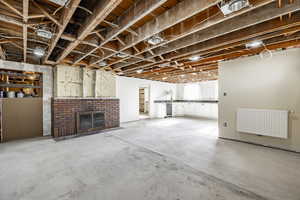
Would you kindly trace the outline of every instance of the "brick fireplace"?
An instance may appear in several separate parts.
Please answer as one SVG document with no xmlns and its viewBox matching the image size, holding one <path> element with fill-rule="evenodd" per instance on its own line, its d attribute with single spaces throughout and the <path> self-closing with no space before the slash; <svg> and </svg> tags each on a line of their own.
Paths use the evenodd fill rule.
<svg viewBox="0 0 300 200">
<path fill-rule="evenodd" d="M 90 98 L 54 98 L 52 101 L 52 120 L 52 136 L 55 137 L 71 136 L 72 135 L 81 134 L 98 131 L 104 129 L 110 128 L 119 127 L 120 123 L 119 114 L 119 100 L 117 99 Z M 81 125 L 80 123 L 80 119 L 82 120 Z"/>
</svg>

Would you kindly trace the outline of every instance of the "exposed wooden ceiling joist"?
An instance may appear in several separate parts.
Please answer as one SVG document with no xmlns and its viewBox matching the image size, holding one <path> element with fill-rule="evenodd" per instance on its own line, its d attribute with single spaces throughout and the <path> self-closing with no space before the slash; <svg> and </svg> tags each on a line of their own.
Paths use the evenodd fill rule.
<svg viewBox="0 0 300 200">
<path fill-rule="evenodd" d="M 149 46 L 141 52 L 139 53 L 144 53 L 148 51 L 150 52 L 152 57 L 158 56 L 162 57 L 162 54 L 158 54 L 154 53 L 154 50 L 160 47 L 163 48 L 167 47 L 169 43 L 174 42 L 189 35 L 193 34 L 200 31 L 225 21 L 238 16 L 245 13 L 263 6 L 270 3 L 274 2 L 274 0 L 261 0 L 263 1 L 259 1 L 250 7 L 237 12 L 232 14 L 228 16 L 224 16 L 220 11 L 216 15 L 210 16 L 205 20 L 200 22 L 192 20 L 195 23 L 191 23 L 189 19 L 186 23 L 185 25 L 185 21 L 181 22 L 180 27 L 189 27 L 188 29 L 186 28 L 180 28 L 176 31 L 172 33 L 174 36 L 162 43 L 154 46 Z M 126 64 L 127 65 L 122 64 L 116 65 L 115 68 L 118 69 L 129 66 L 137 63 L 130 63 Z"/>
<path fill-rule="evenodd" d="M 216 4 L 220 0 L 206 0 L 202 1 L 196 0 L 186 0 L 179 3 L 175 6 L 153 20 L 147 23 L 135 30 L 139 34 L 137 36 L 130 34 L 125 38 L 125 45 L 121 47 L 120 51 L 127 49 L 135 45 L 140 42 L 145 40 L 153 35 L 154 35 L 190 17 Z M 91 61 L 91 65 L 95 64 L 113 55 L 111 54 L 104 56 L 104 59 Z"/>
<path fill-rule="evenodd" d="M 68 45 L 66 49 L 59 57 L 56 61 L 57 63 L 61 61 L 63 59 L 75 48 L 79 45 L 81 40 L 83 40 L 88 36 L 90 32 L 94 30 L 100 22 L 101 22 L 110 14 L 113 9 L 121 3 L 121 0 L 102 0 L 104 1 L 99 1 L 93 13 L 95 14 L 89 16 L 85 21 L 85 23 L 79 28 L 77 36 L 77 40 Z"/>
<path fill-rule="evenodd" d="M 50 46 L 46 55 L 44 59 L 44 60 L 46 63 L 48 59 L 56 45 L 65 30 L 66 26 L 68 25 L 70 20 L 78 6 L 81 0 L 72 0 L 68 5 L 68 6 L 64 8 L 62 16 L 60 20 L 60 23 L 63 25 L 57 29 L 57 33 L 55 35 L 54 39 L 52 39 Z"/>
<path fill-rule="evenodd" d="M 138 1 L 127 10 L 125 15 L 118 18 L 115 27 L 110 29 L 101 43 L 98 48 L 96 48 L 87 53 L 85 56 L 77 57 L 74 62 L 75 64 L 82 60 L 102 46 L 116 37 L 121 33 L 127 30 L 133 25 L 141 19 L 149 14 L 164 4 L 167 0 L 141 0 L 139 1 Z M 120 43 L 124 46 L 127 45 L 123 42 Z"/>
<path fill-rule="evenodd" d="M 237 18 L 232 18 L 223 22 L 210 27 L 193 34 L 170 43 L 167 47 L 163 48 L 159 48 L 154 51 L 154 53 L 160 55 L 164 54 L 183 48 L 217 37 L 239 30 L 273 19 L 280 16 L 288 14 L 290 12 L 294 12 L 300 9 L 300 0 L 296 0 L 294 4 L 285 5 L 287 6 L 281 8 L 277 8 L 277 4 L 275 2 L 246 13 L 242 15 Z M 144 68 L 141 65 L 140 68 Z"/>
</svg>

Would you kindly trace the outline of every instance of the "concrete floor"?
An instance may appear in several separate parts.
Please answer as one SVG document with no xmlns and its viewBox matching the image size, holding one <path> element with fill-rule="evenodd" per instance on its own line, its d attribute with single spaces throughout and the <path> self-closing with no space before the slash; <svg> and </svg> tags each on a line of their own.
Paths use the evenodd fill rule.
<svg viewBox="0 0 300 200">
<path fill-rule="evenodd" d="M 182 118 L 168 118 L 170 119 L 148 120 L 124 124 L 124 128 L 103 133 L 56 142 L 51 139 L 30 140 L 6 143 L 0 145 L 0 200 L 6 200 L 97 200 L 119 200 L 214 200 L 300 200 L 300 155 L 298 154 L 241 143 L 217 139 L 217 125 L 216 121 Z"/>
</svg>

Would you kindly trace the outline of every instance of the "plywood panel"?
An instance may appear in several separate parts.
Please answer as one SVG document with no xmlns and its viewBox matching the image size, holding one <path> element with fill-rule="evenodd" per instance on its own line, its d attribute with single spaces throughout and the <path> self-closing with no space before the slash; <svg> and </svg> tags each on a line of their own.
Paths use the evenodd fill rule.
<svg viewBox="0 0 300 200">
<path fill-rule="evenodd" d="M 43 111 L 42 98 L 25 98 L 19 99 L 2 99 L 3 105 L 3 119 L 2 117 L 3 125 L 3 141 L 9 141 L 19 139 L 31 138 L 35 137 L 39 137 L 43 135 Z"/>
</svg>

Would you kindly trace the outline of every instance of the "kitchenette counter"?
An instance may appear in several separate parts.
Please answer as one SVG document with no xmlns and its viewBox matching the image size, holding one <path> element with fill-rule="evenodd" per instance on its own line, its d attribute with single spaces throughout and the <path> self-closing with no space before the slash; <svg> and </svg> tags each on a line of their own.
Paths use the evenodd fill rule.
<svg viewBox="0 0 300 200">
<path fill-rule="evenodd" d="M 218 100 L 171 100 L 173 101 L 169 100 L 155 100 L 154 103 L 218 103 Z"/>
</svg>

